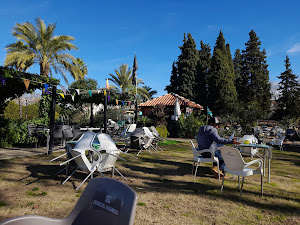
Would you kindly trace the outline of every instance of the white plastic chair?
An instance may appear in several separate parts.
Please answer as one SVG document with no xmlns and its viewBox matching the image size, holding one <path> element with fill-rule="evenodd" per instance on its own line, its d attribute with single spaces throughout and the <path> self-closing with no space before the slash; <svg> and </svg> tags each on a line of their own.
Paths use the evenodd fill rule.
<svg viewBox="0 0 300 225">
<path fill-rule="evenodd" d="M 251 159 L 253 159 L 253 155 L 254 156 L 259 152 L 258 148 L 254 147 L 241 147 L 239 148 L 241 152 L 241 153 L 251 155 Z M 253 135 L 244 135 L 242 139 L 239 139 L 245 141 L 250 141 L 248 142 L 252 144 L 256 144 L 258 143 L 258 139 Z"/>
<path fill-rule="evenodd" d="M 270 143 L 272 146 L 279 146 L 280 151 L 283 151 L 283 143 L 285 139 L 285 136 L 280 137 L 282 138 L 273 138 Z"/>
<path fill-rule="evenodd" d="M 225 172 L 227 172 L 233 175 L 237 175 L 238 177 L 238 185 L 240 192 L 240 199 L 241 199 L 244 180 L 245 177 L 248 176 L 252 175 L 257 174 L 261 175 L 261 194 L 263 197 L 263 161 L 260 159 L 253 160 L 248 163 L 245 163 L 239 150 L 235 148 L 228 146 L 221 146 L 220 151 L 225 164 L 223 180 L 222 179 L 221 193 L 223 190 L 223 186 L 224 182 Z M 258 163 L 258 167 L 253 169 L 248 167 L 251 165 L 255 164 Z M 240 187 L 240 176 L 244 177 L 243 178 L 242 180 L 242 184 Z"/>
<path fill-rule="evenodd" d="M 193 169 L 194 171 L 195 163 L 197 163 L 194 175 L 194 181 L 197 173 L 197 170 L 199 165 L 199 163 L 201 167 L 201 162 L 215 162 L 217 163 L 218 173 L 218 177 L 220 181 L 219 161 L 218 158 L 217 158 L 212 150 L 208 149 L 201 150 L 199 151 L 196 149 L 192 140 L 190 140 L 192 146 L 193 158 Z M 204 158 L 201 154 L 206 152 L 211 153 L 211 158 Z"/>
<path fill-rule="evenodd" d="M 150 128 L 144 127 L 143 126 L 144 136 L 144 141 L 145 139 L 144 143 L 145 143 L 137 154 L 137 157 L 142 151 L 143 150 L 148 150 L 148 151 L 151 155 L 150 148 L 155 151 L 157 151 L 153 145 L 152 144 L 154 141 L 155 137 L 149 129 Z"/>
</svg>

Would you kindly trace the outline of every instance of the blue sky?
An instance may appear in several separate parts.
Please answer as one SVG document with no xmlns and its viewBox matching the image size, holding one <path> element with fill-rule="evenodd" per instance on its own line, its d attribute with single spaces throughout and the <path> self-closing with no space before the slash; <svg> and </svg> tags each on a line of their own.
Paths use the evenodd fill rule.
<svg viewBox="0 0 300 225">
<path fill-rule="evenodd" d="M 266 49 L 270 75 L 270 81 L 274 82 L 278 81 L 277 76 L 284 71 L 284 61 L 287 54 L 290 58 L 292 69 L 295 74 L 300 75 L 300 1 L 294 0 L 278 1 L 274 0 L 256 1 L 227 0 L 203 1 L 196 0 L 192 1 L 167 0 L 135 1 L 129 0 L 113 1 L 91 0 L 87 1 L 71 0 L 50 0 L 46 1 L 26 0 L 1 0 L 0 5 L 0 65 L 3 65 L 6 53 L 5 46 L 16 41 L 11 32 L 16 23 L 22 23 L 28 21 L 34 23 L 34 19 L 38 17 L 44 20 L 46 24 L 57 23 L 55 35 L 69 35 L 75 37 L 74 43 L 80 50 L 70 52 L 76 57 L 82 58 L 88 66 L 88 77 L 96 79 L 101 88 L 105 86 L 105 81 L 114 70 L 123 63 L 128 63 L 132 68 L 134 55 L 136 52 L 139 69 L 138 77 L 143 79 L 145 84 L 158 91 L 158 96 L 165 94 L 164 87 L 169 84 L 172 63 L 179 55 L 184 33 L 191 33 L 199 49 L 201 40 L 213 48 L 220 30 L 223 32 L 226 42 L 230 44 L 232 56 L 236 49 L 245 49 L 245 44 L 249 39 L 249 32 L 253 29 L 262 42 L 261 49 Z M 39 67 L 32 67 L 28 72 L 39 73 Z M 75 80 L 69 75 L 69 83 Z M 62 78 L 59 74 L 55 78 Z"/>
</svg>

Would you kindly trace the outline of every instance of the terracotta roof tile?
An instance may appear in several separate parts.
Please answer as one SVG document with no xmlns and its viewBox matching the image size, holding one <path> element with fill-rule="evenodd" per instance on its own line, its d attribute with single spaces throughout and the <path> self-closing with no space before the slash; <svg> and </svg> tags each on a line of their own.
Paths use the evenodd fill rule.
<svg viewBox="0 0 300 225">
<path fill-rule="evenodd" d="M 194 108 L 197 108 L 202 109 L 204 108 L 200 105 L 183 97 L 173 93 L 168 93 L 170 94 L 167 94 L 149 101 L 140 104 L 139 107 L 154 107 L 155 105 L 162 104 L 166 106 L 174 106 L 175 104 L 176 98 L 178 98 L 180 105 L 183 106 Z"/>
</svg>

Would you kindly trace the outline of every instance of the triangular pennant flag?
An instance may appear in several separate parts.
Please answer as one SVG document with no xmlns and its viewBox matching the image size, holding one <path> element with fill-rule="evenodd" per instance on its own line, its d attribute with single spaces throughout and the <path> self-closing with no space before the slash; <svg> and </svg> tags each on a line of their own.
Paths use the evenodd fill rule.
<svg viewBox="0 0 300 225">
<path fill-rule="evenodd" d="M 0 74 L 0 77 L 3 87 L 7 78 L 2 78 Z"/>
<path fill-rule="evenodd" d="M 116 98 L 116 103 L 118 106 L 118 100 Z"/>
<path fill-rule="evenodd" d="M 123 107 L 125 105 L 124 101 L 122 101 Z"/>
<path fill-rule="evenodd" d="M 71 95 L 72 100 L 74 101 L 75 96 L 73 95 Z"/>
<path fill-rule="evenodd" d="M 131 106 L 131 101 L 129 101 L 129 106 Z"/>
<path fill-rule="evenodd" d="M 108 95 L 108 101 L 110 101 L 110 95 Z"/>
<path fill-rule="evenodd" d="M 104 95 L 105 97 L 107 93 L 105 89 L 104 91 Z"/>
<path fill-rule="evenodd" d="M 50 94 L 49 91 L 45 91 L 45 93 Z"/>
<path fill-rule="evenodd" d="M 75 89 L 78 95 L 80 95 L 80 89 Z"/>
<path fill-rule="evenodd" d="M 92 97 L 92 93 L 91 90 L 88 90 L 88 92 L 90 95 L 90 97 Z"/>
<path fill-rule="evenodd" d="M 58 93 L 64 98 L 65 98 L 64 94 L 62 93 Z"/>
<path fill-rule="evenodd" d="M 24 83 L 27 90 L 28 90 L 29 84 L 30 84 L 30 80 L 26 79 L 24 79 Z"/>
<path fill-rule="evenodd" d="M 48 84 L 44 84 L 45 91 L 46 93 L 49 86 Z M 49 93 L 49 92 L 48 91 L 48 93 Z"/>
<path fill-rule="evenodd" d="M 63 90 L 64 95 L 66 95 L 66 88 L 63 86 L 61 86 L 62 92 Z"/>
<path fill-rule="evenodd" d="M 109 91 L 109 83 L 107 78 L 106 85 L 106 87 Z"/>
</svg>

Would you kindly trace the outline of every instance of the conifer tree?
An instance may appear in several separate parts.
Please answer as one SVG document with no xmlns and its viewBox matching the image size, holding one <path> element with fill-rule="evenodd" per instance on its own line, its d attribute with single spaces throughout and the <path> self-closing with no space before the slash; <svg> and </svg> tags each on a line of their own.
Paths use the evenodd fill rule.
<svg viewBox="0 0 300 225">
<path fill-rule="evenodd" d="M 229 45 L 225 46 L 225 40 L 222 32 L 221 31 L 217 39 L 214 49 L 213 55 L 211 61 L 211 69 L 208 78 L 209 99 L 210 103 L 209 108 L 217 115 L 222 115 L 226 116 L 235 114 L 236 110 L 237 99 L 237 95 L 234 83 L 235 75 L 229 47 Z"/>
<path fill-rule="evenodd" d="M 278 88 L 279 92 L 280 92 L 278 102 L 278 109 L 276 113 L 279 117 L 281 120 L 285 117 L 288 119 L 297 118 L 299 117 L 300 95 L 300 88 L 298 79 L 297 75 L 293 74 L 291 67 L 291 64 L 288 56 L 286 56 L 285 63 L 285 71 L 278 76 L 280 80 Z"/>
<path fill-rule="evenodd" d="M 250 105 L 255 106 L 250 110 L 254 110 L 255 115 L 253 116 L 253 120 L 264 119 L 268 117 L 270 111 L 271 99 L 269 76 L 268 66 L 266 60 L 266 50 L 260 50 L 261 42 L 254 31 L 252 29 L 249 34 L 250 38 L 248 42 L 245 44 L 246 46 L 245 50 L 242 51 L 243 55 L 242 80 L 242 84 L 245 86 L 240 90 L 243 90 L 243 98 L 239 100 L 241 100 L 243 104 L 245 111 Z"/>
<path fill-rule="evenodd" d="M 235 52 L 233 61 L 235 73 L 235 84 L 238 97 L 238 100 L 243 99 L 244 90 L 244 86 L 242 76 L 242 72 L 243 60 L 242 55 L 239 48 Z"/>
<path fill-rule="evenodd" d="M 167 85 L 165 89 L 168 93 L 174 93 L 178 94 L 178 71 L 175 61 L 174 61 L 172 65 L 172 68 L 170 80 L 170 85 Z"/>
<path fill-rule="evenodd" d="M 209 45 L 202 42 L 202 41 L 200 42 L 201 48 L 199 51 L 199 62 L 197 66 L 196 83 L 196 102 L 201 105 L 206 109 L 207 104 L 208 92 L 208 83 L 207 79 L 209 70 L 210 70 L 211 58 L 211 49 Z"/>
<path fill-rule="evenodd" d="M 177 66 L 178 70 L 178 94 L 184 97 L 193 101 L 195 101 L 196 97 L 196 80 L 197 66 L 199 59 L 199 53 L 196 47 L 195 41 L 190 33 L 189 32 L 187 36 L 187 40 L 184 34 L 184 36 L 183 45 L 179 47 L 181 50 L 181 54 L 178 58 Z"/>
</svg>

